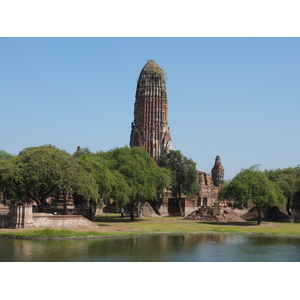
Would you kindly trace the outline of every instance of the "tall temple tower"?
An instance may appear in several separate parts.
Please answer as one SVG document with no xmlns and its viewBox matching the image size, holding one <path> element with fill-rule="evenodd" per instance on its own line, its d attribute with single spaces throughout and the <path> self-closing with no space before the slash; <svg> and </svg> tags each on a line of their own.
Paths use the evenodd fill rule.
<svg viewBox="0 0 300 300">
<path fill-rule="evenodd" d="M 212 180 L 214 185 L 217 186 L 222 185 L 220 184 L 224 183 L 224 169 L 221 163 L 221 159 L 220 156 L 216 156 L 215 161 L 215 163 L 211 171 L 212 175 Z"/>
<path fill-rule="evenodd" d="M 154 60 L 150 60 L 141 71 L 138 81 L 134 109 L 134 121 L 132 125 L 130 140 L 130 146 L 133 147 L 137 146 L 138 147 L 145 148 L 150 155 L 157 161 L 161 154 L 167 151 L 173 150 L 170 134 L 170 130 L 168 126 L 168 108 L 166 87 L 165 78 L 165 73 L 161 68 Z"/>
</svg>

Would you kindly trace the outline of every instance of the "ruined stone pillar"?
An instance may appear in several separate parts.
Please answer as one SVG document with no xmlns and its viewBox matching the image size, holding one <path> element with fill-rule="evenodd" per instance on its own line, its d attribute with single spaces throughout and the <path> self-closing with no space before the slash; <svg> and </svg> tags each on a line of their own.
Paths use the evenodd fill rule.
<svg viewBox="0 0 300 300">
<path fill-rule="evenodd" d="M 33 226 L 33 219 L 32 206 L 30 206 L 16 205 L 11 208 L 10 213 L 10 221 L 9 228 L 28 228 Z"/>
<path fill-rule="evenodd" d="M 9 226 L 9 228 L 20 228 L 22 223 L 22 206 L 18 205 L 11 207 L 10 214 L 11 218 Z"/>
<path fill-rule="evenodd" d="M 32 206 L 24 206 L 22 207 L 23 211 L 23 216 L 24 216 L 23 220 L 23 228 L 28 228 L 33 227 L 33 213 Z"/>
</svg>

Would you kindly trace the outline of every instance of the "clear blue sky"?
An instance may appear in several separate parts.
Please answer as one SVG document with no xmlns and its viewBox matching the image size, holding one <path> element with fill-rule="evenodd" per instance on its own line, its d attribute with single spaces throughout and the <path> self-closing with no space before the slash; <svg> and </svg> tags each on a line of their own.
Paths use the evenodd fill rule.
<svg viewBox="0 0 300 300">
<path fill-rule="evenodd" d="M 215 156 L 220 154 L 225 171 L 225 179 L 233 178 L 241 169 L 260 163 L 262 170 L 297 166 L 300 162 L 299 118 L 300 104 L 300 38 L 185 38 L 0 38 L 0 58 L 1 144 L 0 148 L 15 155 L 25 147 L 52 144 L 71 153 L 75 151 L 77 146 L 88 147 L 94 152 L 128 145 L 133 115 L 136 85 L 140 71 L 148 59 L 153 59 L 167 72 L 167 87 L 169 107 L 169 124 L 174 147 L 196 162 L 198 169 L 209 173 L 214 163 Z"/>
</svg>

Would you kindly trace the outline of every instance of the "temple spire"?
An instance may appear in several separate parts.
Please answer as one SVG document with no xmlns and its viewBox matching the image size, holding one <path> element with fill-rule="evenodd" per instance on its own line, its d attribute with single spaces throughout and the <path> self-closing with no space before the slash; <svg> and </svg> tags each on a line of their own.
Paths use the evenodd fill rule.
<svg viewBox="0 0 300 300">
<path fill-rule="evenodd" d="M 134 110 L 134 121 L 132 125 L 130 140 L 130 146 L 133 147 L 138 146 L 146 149 L 151 156 L 157 161 L 163 152 L 173 150 L 170 134 L 170 130 L 168 126 L 168 108 L 165 78 L 165 74 L 161 67 L 153 60 L 150 60 L 142 69 L 139 77 L 136 92 Z"/>
<path fill-rule="evenodd" d="M 221 159 L 220 156 L 216 156 L 215 161 L 215 163 L 211 171 L 212 175 L 213 184 L 216 186 L 218 186 L 224 183 L 224 169 L 221 163 Z"/>
</svg>

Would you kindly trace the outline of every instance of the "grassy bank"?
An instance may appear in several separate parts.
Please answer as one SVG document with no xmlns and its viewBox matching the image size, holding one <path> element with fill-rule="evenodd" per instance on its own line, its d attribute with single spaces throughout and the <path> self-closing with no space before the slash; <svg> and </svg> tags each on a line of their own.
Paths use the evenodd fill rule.
<svg viewBox="0 0 300 300">
<path fill-rule="evenodd" d="M 43 229 L 25 229 L 27 230 L 20 229 L 16 229 L 4 232 L 2 233 L 0 230 L 0 237 L 22 238 L 35 239 L 55 239 L 76 238 L 80 238 L 92 236 L 103 236 L 103 234 L 96 232 L 84 232 L 71 230 L 61 229 L 56 229 L 47 228 Z"/>
<path fill-rule="evenodd" d="M 0 230 L 0 237 L 22 238 L 35 239 L 55 239 L 88 238 L 95 238 L 117 236 L 137 235 L 158 234 L 186 234 L 191 233 L 195 234 L 206 233 L 250 234 L 271 235 L 283 235 L 300 237 L 300 223 L 278 223 L 264 222 L 257 227 L 256 222 L 234 223 L 224 223 L 204 222 L 185 220 L 181 218 L 170 217 L 154 218 L 144 218 L 138 219 L 134 222 L 130 222 L 129 218 L 121 218 L 116 214 L 109 214 L 96 217 L 95 223 L 100 227 L 97 229 L 76 229 L 72 230 L 60 229 L 52 229 L 48 228 L 44 229 L 4 229 Z"/>
</svg>

